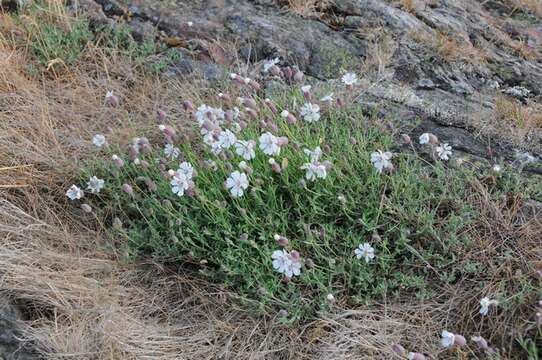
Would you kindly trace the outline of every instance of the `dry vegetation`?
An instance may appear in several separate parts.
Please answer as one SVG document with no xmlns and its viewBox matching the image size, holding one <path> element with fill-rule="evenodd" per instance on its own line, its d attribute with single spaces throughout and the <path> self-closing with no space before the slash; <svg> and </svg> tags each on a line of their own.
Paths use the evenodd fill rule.
<svg viewBox="0 0 542 360">
<path fill-rule="evenodd" d="M 444 325 L 469 335 L 479 331 L 492 341 L 502 344 L 505 358 L 514 353 L 513 339 L 533 330 L 534 297 L 528 296 L 524 305 L 505 311 L 481 324 L 475 316 L 479 299 L 484 293 L 467 278 L 442 290 L 442 295 L 429 300 L 405 299 L 403 303 L 370 304 L 355 310 L 341 311 L 341 304 L 337 304 L 337 317 L 319 320 L 300 328 L 278 326 L 273 318 L 252 317 L 243 311 L 241 303 L 229 292 L 215 285 L 204 283 L 194 275 L 153 263 L 126 264 L 124 254 L 115 251 L 115 240 L 106 237 L 102 226 L 67 204 L 64 194 L 78 160 L 93 155 L 88 141 L 94 133 L 111 127 L 110 140 L 124 142 L 155 124 L 142 114 L 154 113 L 158 107 L 176 115 L 179 96 L 195 100 L 206 95 L 203 90 L 178 80 L 167 82 L 135 70 L 134 64 L 119 56 L 109 56 L 98 46 L 88 45 L 79 61 L 71 66 L 58 64 L 36 76 L 28 76 L 29 65 L 34 64 L 29 49 L 30 35 L 6 15 L 1 15 L 0 22 L 0 254 L 1 291 L 14 302 L 25 306 L 25 328 L 28 339 L 35 341 L 48 358 L 106 359 L 388 359 L 392 356 L 389 346 L 398 341 L 440 358 L 438 344 L 439 334 Z M 521 281 L 532 277 L 542 225 L 539 218 L 519 222 L 521 200 L 505 199 L 499 204 L 491 202 L 484 187 L 473 183 L 471 203 L 483 212 L 483 221 L 471 229 L 474 242 L 471 251 L 458 261 L 458 268 L 476 257 L 487 273 L 486 290 L 505 289 L 520 292 Z M 458 48 L 456 41 L 440 39 L 443 56 L 474 58 Z M 52 1 L 48 10 L 52 20 L 71 27 L 71 21 L 57 1 Z M 501 111 L 522 122 L 540 121 L 540 116 L 507 106 Z M 294 11 L 309 14 L 322 4 L 315 1 L 289 1 Z M 121 97 L 121 107 L 113 109 L 102 107 L 105 90 L 112 90 Z M 446 354 L 452 358 L 472 358 L 472 351 L 459 350 Z M 493 263 L 505 250 L 513 253 L 499 264 Z"/>
</svg>

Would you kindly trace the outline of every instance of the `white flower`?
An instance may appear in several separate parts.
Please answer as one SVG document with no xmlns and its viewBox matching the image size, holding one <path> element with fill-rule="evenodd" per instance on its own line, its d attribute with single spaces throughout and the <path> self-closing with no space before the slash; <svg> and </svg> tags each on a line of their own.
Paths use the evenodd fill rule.
<svg viewBox="0 0 542 360">
<path fill-rule="evenodd" d="M 216 155 L 217 155 L 221 154 L 224 150 L 224 149 L 219 141 L 214 141 L 210 144 L 211 148 L 211 152 Z"/>
<path fill-rule="evenodd" d="M 448 348 L 446 347 L 451 347 L 454 343 L 455 339 L 455 335 L 452 333 L 445 330 L 443 330 L 441 336 L 441 343 L 443 347 Z"/>
<path fill-rule="evenodd" d="M 230 175 L 226 181 L 226 186 L 230 192 L 233 197 L 241 197 L 246 189 L 247 189 L 249 185 L 247 175 L 238 171 L 233 171 Z"/>
<path fill-rule="evenodd" d="M 494 300 L 491 300 L 487 297 L 485 297 L 480 300 L 480 305 L 481 307 L 479 312 L 482 316 L 486 316 L 488 313 L 490 304 L 491 305 L 498 305 L 498 301 Z"/>
<path fill-rule="evenodd" d="M 178 171 L 177 169 L 176 173 L 181 174 L 188 180 L 191 180 L 193 177 L 194 173 L 194 169 L 192 165 L 190 163 L 186 162 L 182 162 L 179 166 Z"/>
<path fill-rule="evenodd" d="M 281 115 L 282 118 L 287 118 L 289 115 L 290 114 L 289 111 L 285 110 L 283 110 L 280 115 Z"/>
<path fill-rule="evenodd" d="M 268 132 L 265 132 L 267 133 L 262 134 L 259 139 L 260 144 L 259 147 L 261 151 L 265 154 L 270 156 L 277 155 L 280 153 L 280 147 L 278 138 L 276 137 L 272 134 Z"/>
<path fill-rule="evenodd" d="M 171 159 L 175 159 L 179 157 L 180 153 L 180 152 L 179 148 L 176 147 L 171 144 L 166 144 L 164 148 L 164 153 L 166 156 L 167 157 Z"/>
<path fill-rule="evenodd" d="M 298 259 L 294 259 L 286 250 L 277 250 L 272 253 L 273 264 L 273 268 L 278 272 L 283 274 L 289 278 L 300 275 L 301 263 Z"/>
<path fill-rule="evenodd" d="M 322 154 L 322 151 L 320 147 L 319 146 L 314 149 L 315 150 L 304 149 L 304 153 L 309 156 L 311 161 L 314 162 L 318 161 L 320 158 Z"/>
<path fill-rule="evenodd" d="M 320 101 L 325 102 L 332 102 L 333 100 L 333 93 L 331 93 L 321 98 Z"/>
<path fill-rule="evenodd" d="M 327 176 L 327 171 L 326 166 L 316 161 L 315 162 L 311 162 L 303 164 L 301 167 L 302 170 L 306 170 L 306 174 L 305 175 L 306 179 L 310 181 L 314 181 L 318 178 L 325 179 Z"/>
<path fill-rule="evenodd" d="M 235 145 L 237 155 L 241 156 L 242 157 L 246 160 L 251 160 L 255 158 L 255 148 L 256 144 L 255 141 L 251 140 L 247 141 L 239 140 Z"/>
<path fill-rule="evenodd" d="M 72 200 L 81 199 L 84 195 L 84 193 L 80 188 L 75 185 L 73 185 L 67 190 L 66 195 L 70 200 Z"/>
<path fill-rule="evenodd" d="M 354 251 L 358 259 L 364 258 L 364 259 L 368 264 L 375 256 L 375 251 L 373 247 L 368 243 L 363 243 L 365 244 L 360 244 Z"/>
<path fill-rule="evenodd" d="M 502 166 L 498 164 L 495 164 L 492 168 L 493 171 L 497 173 L 501 172 L 502 170 Z"/>
<path fill-rule="evenodd" d="M 219 136 L 218 141 L 219 142 L 221 147 L 225 149 L 228 149 L 235 144 L 237 140 L 235 134 L 229 130 L 224 130 L 226 131 L 221 131 Z"/>
<path fill-rule="evenodd" d="M 419 143 L 423 145 L 426 144 L 428 144 L 430 140 L 430 137 L 429 133 L 423 133 L 419 138 Z"/>
<path fill-rule="evenodd" d="M 188 179 L 185 176 L 182 172 L 178 171 L 176 171 L 170 183 L 172 190 L 173 193 L 179 196 L 183 196 L 185 192 L 189 187 Z"/>
<path fill-rule="evenodd" d="M 107 91 L 105 96 L 106 100 L 110 99 L 110 98 L 114 97 L 114 95 L 113 91 Z"/>
<path fill-rule="evenodd" d="M 452 154 L 452 147 L 447 143 L 445 143 L 438 146 L 437 145 L 436 151 L 438 155 L 441 160 L 449 160 L 449 159 Z"/>
<path fill-rule="evenodd" d="M 357 75 L 354 73 L 347 73 L 343 75 L 341 81 L 346 85 L 354 85 L 358 80 Z"/>
<path fill-rule="evenodd" d="M 378 173 L 382 173 L 384 169 L 389 168 L 393 165 L 392 164 L 390 160 L 392 157 L 392 153 L 390 152 L 382 152 L 381 150 L 377 150 L 377 151 L 372 153 L 371 156 L 371 163 L 372 161 L 374 167 L 377 169 Z"/>
<path fill-rule="evenodd" d="M 90 190 L 91 193 L 99 193 L 104 186 L 104 180 L 102 179 L 97 178 L 96 176 L 92 176 L 87 183 L 87 189 Z"/>
<path fill-rule="evenodd" d="M 310 86 L 312 85 L 304 85 L 306 86 L 302 86 L 301 89 L 303 93 L 306 93 L 310 91 L 312 87 Z"/>
<path fill-rule="evenodd" d="M 266 73 L 275 65 L 280 62 L 280 59 L 278 58 L 273 58 L 275 59 L 268 60 L 263 63 L 263 72 Z"/>
<path fill-rule="evenodd" d="M 320 118 L 320 107 L 316 104 L 306 103 L 301 107 L 300 112 L 301 115 L 305 121 L 310 123 L 318 121 Z"/>
<path fill-rule="evenodd" d="M 93 137 L 92 142 L 95 146 L 100 147 L 104 146 L 106 143 L 106 139 L 104 135 L 100 134 L 97 134 Z"/>
</svg>

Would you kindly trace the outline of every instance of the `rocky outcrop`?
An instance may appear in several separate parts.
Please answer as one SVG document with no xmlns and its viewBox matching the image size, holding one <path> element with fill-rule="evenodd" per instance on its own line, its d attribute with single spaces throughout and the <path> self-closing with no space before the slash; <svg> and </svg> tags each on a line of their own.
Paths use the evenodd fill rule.
<svg viewBox="0 0 542 360">
<path fill-rule="evenodd" d="M 504 158 L 513 161 L 519 156 L 529 160 L 524 169 L 541 172 L 542 137 L 541 132 L 542 116 L 537 117 L 542 93 L 542 19 L 526 10 L 509 6 L 507 1 L 474 1 L 440 0 L 424 1 L 413 8 L 404 9 L 395 2 L 382 0 L 333 0 L 324 12 L 312 18 L 304 18 L 286 10 L 273 0 L 218 0 L 179 2 L 161 2 L 145 0 L 128 0 L 125 4 L 115 0 L 86 0 L 82 3 L 96 1 L 102 8 L 102 14 L 94 17 L 103 23 L 115 18 L 124 17 L 138 39 L 154 36 L 179 49 L 181 59 L 167 74 L 176 76 L 197 72 L 212 80 L 226 74 L 224 66 L 239 58 L 254 62 L 279 56 L 284 63 L 298 67 L 317 81 L 333 80 L 344 70 L 364 70 L 364 86 L 360 91 L 359 102 L 382 117 L 398 121 L 415 134 L 431 130 L 458 149 L 475 156 Z M 217 45 L 223 43 L 232 44 L 238 53 L 232 53 Z"/>
<path fill-rule="evenodd" d="M 21 315 L 18 309 L 15 305 L 9 303 L 7 299 L 0 296 L 0 359 L 7 360 L 36 360 L 41 359 L 37 352 L 33 351 L 28 344 L 24 342 L 24 338 L 18 324 L 21 320 Z"/>
</svg>

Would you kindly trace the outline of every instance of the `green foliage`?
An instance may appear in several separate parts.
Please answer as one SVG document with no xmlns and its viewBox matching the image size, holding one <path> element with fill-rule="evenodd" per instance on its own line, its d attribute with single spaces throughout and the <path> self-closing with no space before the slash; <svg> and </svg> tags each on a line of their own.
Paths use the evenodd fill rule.
<svg viewBox="0 0 542 360">
<path fill-rule="evenodd" d="M 64 64 L 69 65 L 73 64 L 81 55 L 88 42 L 92 40 L 93 36 L 88 27 L 88 23 L 83 19 L 79 19 L 66 29 L 49 23 L 35 24 L 31 27 L 32 40 L 29 44 L 31 50 L 41 64 L 47 65 L 49 61 L 60 59 Z"/>
<path fill-rule="evenodd" d="M 327 293 L 361 303 L 409 292 L 427 298 L 434 294 L 429 278 L 447 281 L 448 265 L 453 258 L 455 249 L 463 246 L 462 230 L 473 218 L 472 210 L 461 204 L 465 181 L 441 165 L 427 166 L 413 154 L 401 154 L 394 157 L 395 171 L 389 175 L 379 175 L 370 161 L 370 154 L 377 149 L 390 149 L 393 145 L 391 137 L 381 133 L 357 112 L 332 111 L 317 123 L 310 124 L 301 122 L 291 126 L 275 115 L 274 120 L 280 129 L 276 135 L 288 137 L 290 142 L 275 159 L 279 163 L 288 158 L 288 165 L 281 174 L 273 172 L 268 162 L 270 158 L 257 149 L 257 157 L 249 163 L 254 172 L 249 177 L 251 187 L 242 198 L 232 198 L 222 183 L 242 159 L 235 154 L 231 160 L 223 160 L 207 152 L 198 141 L 181 143 L 182 160 L 165 161 L 161 149 L 141 157 L 152 165 L 147 170 L 128 161 L 119 171 L 108 161 L 94 163 L 86 168 L 82 181 L 93 175 L 106 178 L 106 188 L 97 199 L 103 213 L 121 218 L 125 224 L 126 245 L 134 256 L 151 255 L 159 259 L 180 260 L 206 264 L 202 271 L 252 299 L 257 299 L 263 306 L 272 305 L 288 309 L 291 321 L 301 319 L 323 307 Z M 304 260 L 312 259 L 316 267 L 310 269 L 305 265 L 300 276 L 285 284 L 281 283 L 282 276 L 273 270 L 271 253 L 281 248 L 273 238 L 274 234 L 284 235 L 290 240 L 288 248 L 300 252 Z M 198 175 L 195 179 L 197 197 L 177 197 L 159 169 L 159 164 L 164 164 L 163 169 L 175 169 L 181 161 L 188 161 L 197 169 Z M 306 173 L 299 168 L 309 160 L 303 151 L 292 147 L 292 143 L 300 144 L 302 148 L 314 149 L 317 145 L 331 150 L 322 157 L 333 164 L 327 178 L 313 182 L 301 181 Z M 369 263 L 356 258 L 353 251 L 358 245 L 369 242 L 376 250 L 376 259 Z M 243 139 L 257 139 L 261 132 L 254 123 L 237 136 Z M 213 171 L 202 167 L 203 160 L 209 158 L 216 160 L 219 169 Z M 132 184 L 136 196 L 123 193 L 120 189 L 123 183 Z M 145 186 L 144 179 L 152 179 L 159 187 L 152 193 Z"/>
</svg>

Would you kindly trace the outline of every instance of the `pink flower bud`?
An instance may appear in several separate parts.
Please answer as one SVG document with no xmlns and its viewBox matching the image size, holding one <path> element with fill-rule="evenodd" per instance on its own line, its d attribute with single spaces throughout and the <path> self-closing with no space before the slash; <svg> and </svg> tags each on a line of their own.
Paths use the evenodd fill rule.
<svg viewBox="0 0 542 360">
<path fill-rule="evenodd" d="M 161 109 L 158 109 L 157 112 L 157 117 L 159 122 L 164 122 L 167 116 L 166 112 Z"/>
<path fill-rule="evenodd" d="M 289 240 L 285 237 L 278 234 L 275 234 L 274 237 L 275 241 L 277 241 L 278 245 L 284 247 L 285 247 L 289 244 Z"/>
<path fill-rule="evenodd" d="M 305 260 L 305 267 L 308 269 L 313 269 L 315 266 L 315 264 L 313 260 L 309 258 Z"/>
<path fill-rule="evenodd" d="M 295 250 L 293 250 L 290 252 L 290 256 L 293 262 L 299 262 L 301 260 L 301 256 L 299 252 Z"/>
<path fill-rule="evenodd" d="M 157 186 L 155 182 L 148 178 L 146 178 L 145 181 L 145 183 L 149 191 L 153 192 L 157 190 Z"/>
<path fill-rule="evenodd" d="M 121 158 L 116 155 L 114 155 L 113 154 L 112 159 L 115 165 L 119 168 L 124 166 L 124 162 Z"/>
<path fill-rule="evenodd" d="M 278 132 L 279 130 L 278 126 L 274 123 L 274 122 L 270 121 L 267 123 L 267 127 L 273 132 Z"/>
<path fill-rule="evenodd" d="M 479 336 L 475 336 L 470 339 L 477 344 L 480 349 L 485 351 L 485 350 L 489 349 L 488 343 L 487 342 L 483 337 Z"/>
<path fill-rule="evenodd" d="M 141 165 L 144 169 L 148 169 L 150 166 L 150 164 L 145 160 L 141 160 Z"/>
<path fill-rule="evenodd" d="M 289 124 L 295 124 L 297 121 L 296 117 L 293 114 L 289 113 L 286 118 L 286 120 L 288 123 Z"/>
<path fill-rule="evenodd" d="M 246 113 L 247 113 L 252 120 L 256 120 L 258 118 L 258 114 L 256 110 L 246 107 L 248 108 L 245 108 Z"/>
<path fill-rule="evenodd" d="M 312 98 L 310 91 L 311 87 L 312 86 L 309 85 L 301 87 L 302 93 L 306 101 L 311 102 Z"/>
<path fill-rule="evenodd" d="M 408 359 L 411 360 L 424 360 L 427 358 L 421 353 L 415 352 L 410 352 L 408 355 Z"/>
<path fill-rule="evenodd" d="M 281 282 L 284 284 L 288 284 L 291 280 L 291 278 L 287 276 L 283 276 Z"/>
<path fill-rule="evenodd" d="M 207 119 L 205 119 L 202 124 L 202 126 L 205 130 L 210 131 L 218 130 L 218 126 L 214 123 Z"/>
<path fill-rule="evenodd" d="M 119 229 L 121 229 L 123 226 L 122 221 L 117 217 L 116 216 L 113 220 L 112 224 L 114 228 Z"/>
<path fill-rule="evenodd" d="M 407 134 L 402 134 L 401 136 L 403 144 L 406 145 L 411 145 L 412 143 L 412 141 L 409 135 Z"/>
<path fill-rule="evenodd" d="M 119 98 L 111 92 L 108 92 L 106 96 L 106 103 L 108 106 L 115 107 L 119 105 Z"/>
<path fill-rule="evenodd" d="M 336 100 L 336 104 L 337 108 L 339 108 L 343 107 L 343 102 L 341 98 L 339 97 L 338 96 Z"/>
<path fill-rule="evenodd" d="M 249 108 L 256 110 L 258 109 L 257 103 L 254 99 L 249 97 L 244 97 L 246 98 L 242 98 L 242 104 Z"/>
<path fill-rule="evenodd" d="M 391 348 L 395 353 L 401 356 L 403 356 L 406 352 L 405 348 L 399 344 L 393 344 Z"/>
<path fill-rule="evenodd" d="M 166 126 L 163 131 L 163 132 L 165 135 L 165 136 L 170 138 L 174 141 L 178 140 L 177 139 L 176 131 L 171 127 L 170 126 Z"/>
<path fill-rule="evenodd" d="M 297 70 L 294 75 L 293 78 L 294 81 L 298 82 L 302 82 L 304 78 L 304 75 L 302 71 L 298 70 Z"/>
<path fill-rule="evenodd" d="M 152 148 L 150 144 L 148 143 L 144 143 L 140 145 L 140 152 L 144 154 L 148 154 L 148 153 L 152 152 Z"/>
<path fill-rule="evenodd" d="M 286 146 L 289 142 L 288 138 L 284 136 L 283 137 L 279 137 L 277 140 L 278 145 L 281 146 Z"/>
<path fill-rule="evenodd" d="M 193 112 L 195 108 L 194 107 L 193 103 L 189 100 L 185 100 L 183 103 L 183 107 L 185 111 L 189 112 Z"/>
<path fill-rule="evenodd" d="M 278 111 L 276 107 L 271 101 L 270 99 L 266 98 L 264 101 L 267 106 L 271 112 L 275 115 L 279 112 Z"/>
<path fill-rule="evenodd" d="M 292 68 L 288 66 L 283 69 L 283 74 L 286 80 L 290 80 L 293 76 L 293 73 Z"/>
<path fill-rule="evenodd" d="M 85 203 L 84 203 L 81 205 L 81 209 L 86 213 L 91 213 L 92 211 L 92 207 L 89 205 Z"/>
<path fill-rule="evenodd" d="M 259 83 L 254 80 L 250 80 L 249 84 L 248 85 L 256 91 L 260 91 L 261 89 L 261 87 Z"/>
<path fill-rule="evenodd" d="M 241 119 L 238 123 L 241 129 L 243 129 L 247 128 L 248 124 L 244 121 L 242 120 Z"/>
<path fill-rule="evenodd" d="M 134 161 L 138 156 L 139 152 L 138 148 L 134 145 L 130 145 L 129 148 L 129 156 L 132 161 Z"/>
<path fill-rule="evenodd" d="M 429 133 L 428 136 L 429 134 L 429 143 L 433 145 L 437 145 L 439 142 L 438 138 L 433 134 Z"/>
<path fill-rule="evenodd" d="M 277 173 L 281 173 L 282 171 L 280 166 L 277 162 L 273 162 L 271 165 L 272 170 Z"/>
<path fill-rule="evenodd" d="M 263 120 L 262 119 L 259 123 L 260 128 L 265 129 L 267 126 L 266 122 Z"/>
<path fill-rule="evenodd" d="M 245 84 L 246 86 L 245 79 L 240 76 L 236 76 L 233 78 L 232 79 L 236 84 L 244 86 Z"/>
<path fill-rule="evenodd" d="M 282 75 L 282 71 L 280 69 L 277 65 L 273 65 L 270 69 L 270 73 L 275 76 L 280 76 Z"/>
<path fill-rule="evenodd" d="M 129 195 L 133 195 L 133 189 L 129 184 L 125 183 L 122 186 L 122 190 Z"/>
<path fill-rule="evenodd" d="M 226 122 L 231 123 L 232 123 L 234 119 L 234 115 L 233 111 L 229 110 L 225 112 L 225 118 Z"/>
<path fill-rule="evenodd" d="M 219 93 L 218 96 L 221 100 L 229 104 L 230 102 L 231 104 L 231 100 L 232 100 L 229 94 L 225 93 Z"/>
<path fill-rule="evenodd" d="M 461 347 L 466 345 L 466 339 L 461 335 L 456 334 L 454 338 L 454 345 Z"/>
</svg>

